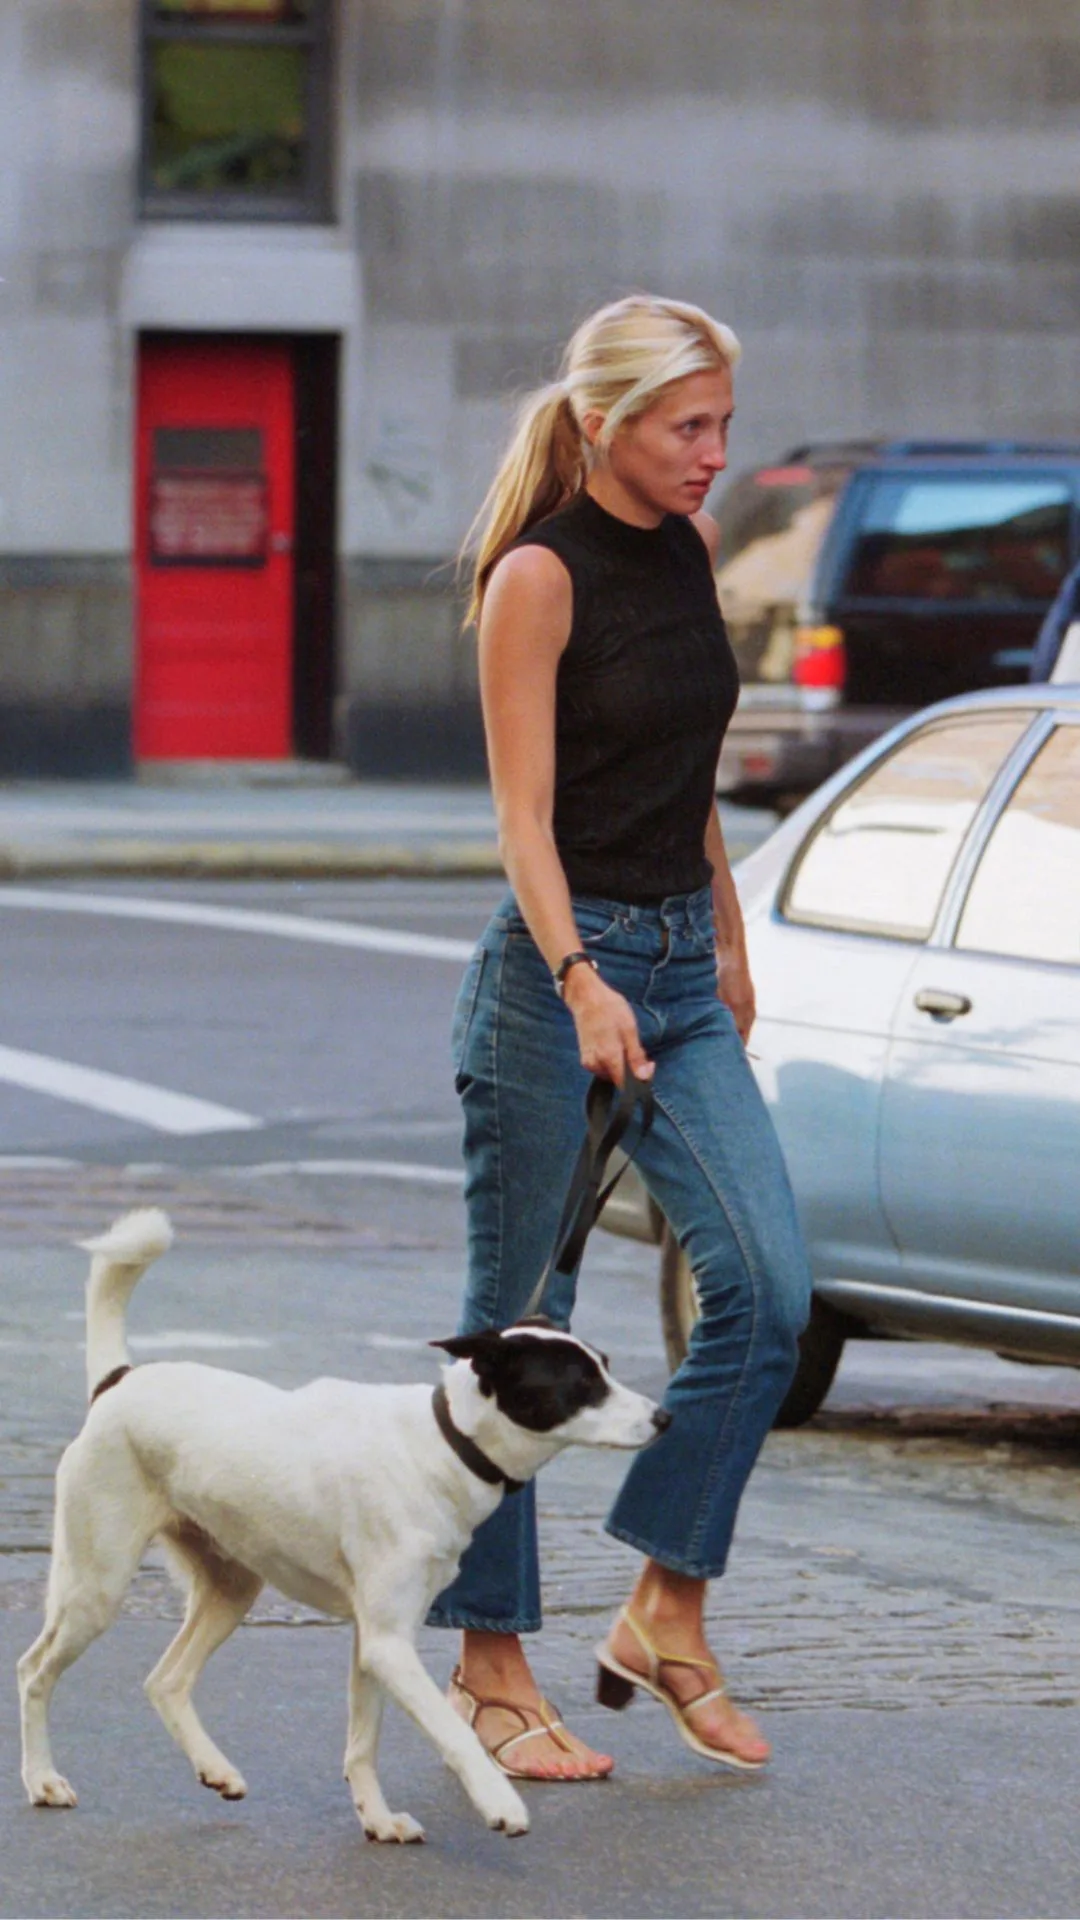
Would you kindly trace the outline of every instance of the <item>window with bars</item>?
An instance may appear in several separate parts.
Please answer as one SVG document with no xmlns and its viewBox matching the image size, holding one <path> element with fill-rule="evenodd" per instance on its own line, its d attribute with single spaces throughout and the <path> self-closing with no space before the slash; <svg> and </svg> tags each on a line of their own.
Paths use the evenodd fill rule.
<svg viewBox="0 0 1080 1920">
<path fill-rule="evenodd" d="M 141 210 L 145 216 L 168 218 L 318 220 L 329 219 L 330 91 L 329 0 L 141 0 L 142 62 Z"/>
</svg>

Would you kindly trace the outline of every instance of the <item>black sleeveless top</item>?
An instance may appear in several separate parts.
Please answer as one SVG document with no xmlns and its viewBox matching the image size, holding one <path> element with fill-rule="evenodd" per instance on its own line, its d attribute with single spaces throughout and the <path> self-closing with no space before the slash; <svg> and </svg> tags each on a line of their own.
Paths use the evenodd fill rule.
<svg viewBox="0 0 1080 1920">
<path fill-rule="evenodd" d="M 702 844 L 709 810 L 715 803 L 715 775 L 720 746 L 738 696 L 737 669 L 719 609 L 709 556 L 699 533 L 686 516 L 668 515 L 654 530 L 633 526 L 609 513 L 585 493 L 520 537 L 515 545 L 543 545 L 567 568 L 573 587 L 573 627 L 557 673 L 554 837 L 572 892 L 643 905 L 708 885 L 713 873 Z"/>
</svg>

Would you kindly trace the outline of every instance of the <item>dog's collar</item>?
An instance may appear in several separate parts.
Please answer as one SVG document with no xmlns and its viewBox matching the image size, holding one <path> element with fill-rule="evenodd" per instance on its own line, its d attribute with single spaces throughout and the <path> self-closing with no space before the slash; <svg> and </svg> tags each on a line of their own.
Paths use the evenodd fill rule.
<svg viewBox="0 0 1080 1920">
<path fill-rule="evenodd" d="M 117 1366 L 100 1380 L 94 1388 L 90 1396 L 91 1405 L 104 1393 L 114 1386 L 132 1370 L 131 1365 L 126 1363 Z"/>
<path fill-rule="evenodd" d="M 448 1444 L 465 1466 L 479 1478 L 491 1485 L 501 1485 L 507 1493 L 519 1492 L 526 1483 L 511 1477 L 505 1473 L 479 1448 L 473 1440 L 458 1429 L 453 1420 L 445 1387 L 441 1382 L 433 1391 L 432 1407 L 437 1424 Z"/>
</svg>

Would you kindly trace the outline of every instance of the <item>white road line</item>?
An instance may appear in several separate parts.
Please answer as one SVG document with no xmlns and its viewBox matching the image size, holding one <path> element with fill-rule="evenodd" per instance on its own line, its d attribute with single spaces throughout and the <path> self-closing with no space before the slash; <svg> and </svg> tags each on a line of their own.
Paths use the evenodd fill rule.
<svg viewBox="0 0 1080 1920">
<path fill-rule="evenodd" d="M 33 1154 L 23 1155 L 0 1155 L 0 1171 L 9 1170 L 69 1170 L 77 1167 L 82 1163 L 69 1158 Z"/>
<path fill-rule="evenodd" d="M 241 1179 L 298 1175 L 357 1177 L 407 1181 L 413 1184 L 428 1184 L 461 1187 L 464 1179 L 464 1170 L 447 1169 L 419 1163 L 407 1163 L 369 1159 L 322 1160 L 265 1162 L 252 1165 L 234 1165 L 216 1170 L 219 1175 Z"/>
<path fill-rule="evenodd" d="M 143 1082 L 35 1053 L 0 1045 L 0 1081 L 146 1125 L 166 1134 L 187 1135 L 258 1128 L 263 1122 L 248 1114 Z"/>
<path fill-rule="evenodd" d="M 215 906 L 202 903 L 130 898 L 105 894 L 64 892 L 28 887 L 0 885 L 0 907 L 122 918 L 270 936 L 338 947 L 458 962 L 470 959 L 474 942 L 289 914 Z"/>
</svg>

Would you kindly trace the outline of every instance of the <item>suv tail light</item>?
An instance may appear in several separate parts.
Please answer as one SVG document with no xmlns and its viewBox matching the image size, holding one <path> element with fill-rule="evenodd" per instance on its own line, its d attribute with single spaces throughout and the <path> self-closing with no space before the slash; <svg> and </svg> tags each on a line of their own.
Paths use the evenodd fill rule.
<svg viewBox="0 0 1080 1920">
<path fill-rule="evenodd" d="M 795 637 L 795 653 L 792 674 L 795 685 L 803 687 L 841 689 L 845 683 L 847 666 L 844 634 L 842 629 L 831 625 L 797 627 Z"/>
</svg>

